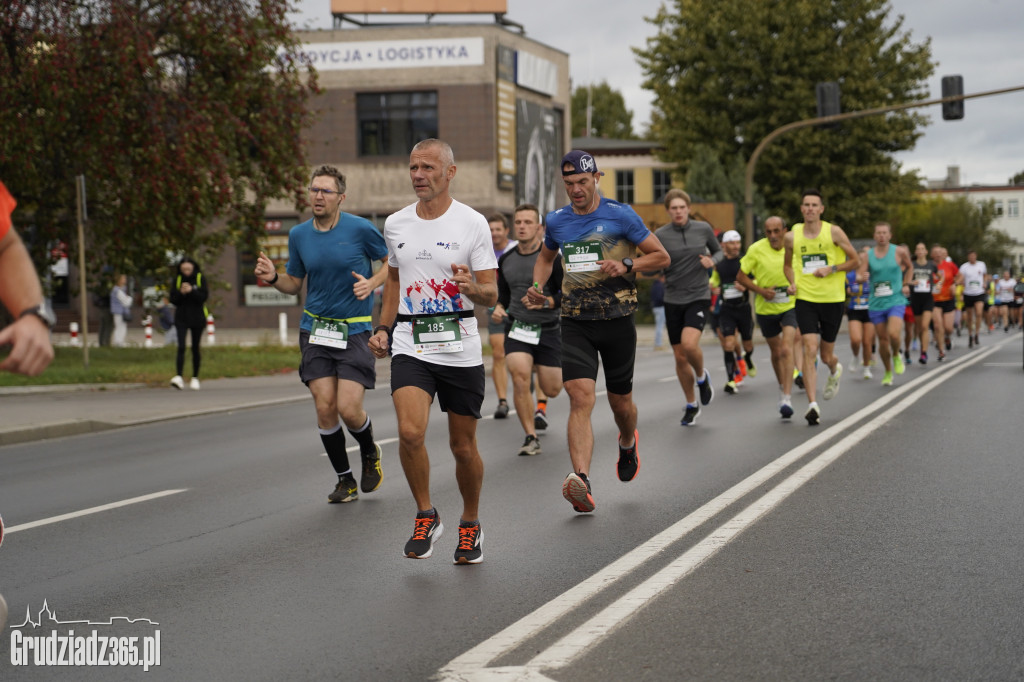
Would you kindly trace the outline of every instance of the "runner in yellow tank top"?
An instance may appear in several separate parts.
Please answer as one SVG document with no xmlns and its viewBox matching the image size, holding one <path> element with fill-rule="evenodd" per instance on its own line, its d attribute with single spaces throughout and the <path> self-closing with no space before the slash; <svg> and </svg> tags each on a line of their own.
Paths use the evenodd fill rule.
<svg viewBox="0 0 1024 682">
<path fill-rule="evenodd" d="M 803 193 L 801 208 L 805 223 L 795 225 L 785 238 L 784 272 L 789 283 L 789 293 L 797 298 L 795 308 L 804 352 L 802 372 L 809 405 L 804 417 L 811 426 L 820 422 L 820 410 L 816 401 L 816 372 L 815 361 L 820 348 L 821 360 L 831 369 L 823 393 L 825 399 L 831 399 L 838 392 L 842 368 L 834 352 L 835 343 L 842 320 L 845 297 L 846 272 L 857 269 L 859 258 L 845 233 L 840 227 L 820 220 L 825 206 L 818 190 L 808 190 Z"/>
</svg>

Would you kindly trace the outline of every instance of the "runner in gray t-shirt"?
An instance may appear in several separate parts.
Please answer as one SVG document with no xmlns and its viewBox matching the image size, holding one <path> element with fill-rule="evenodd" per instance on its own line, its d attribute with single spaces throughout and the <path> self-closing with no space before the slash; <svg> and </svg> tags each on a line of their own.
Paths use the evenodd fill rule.
<svg viewBox="0 0 1024 682">
<path fill-rule="evenodd" d="M 673 189 L 666 194 L 665 203 L 671 219 L 670 223 L 658 229 L 655 233 L 671 257 L 671 263 L 666 270 L 665 300 L 666 330 L 674 354 L 676 373 L 687 402 L 681 424 L 685 426 L 691 425 L 700 413 L 700 406 L 709 404 L 713 398 L 714 392 L 700 346 L 700 339 L 709 315 L 711 293 L 709 283 L 709 270 L 725 257 L 711 226 L 707 222 L 691 220 L 689 216 L 690 197 L 682 190 Z M 694 388 L 695 382 L 700 394 L 699 403 Z"/>
</svg>

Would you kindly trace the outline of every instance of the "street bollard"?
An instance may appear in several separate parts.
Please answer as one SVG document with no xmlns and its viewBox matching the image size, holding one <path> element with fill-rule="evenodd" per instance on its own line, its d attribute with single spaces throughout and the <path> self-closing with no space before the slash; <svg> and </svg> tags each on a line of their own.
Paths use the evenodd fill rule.
<svg viewBox="0 0 1024 682">
<path fill-rule="evenodd" d="M 152 317 L 148 315 L 144 318 L 143 322 L 145 330 L 145 337 L 144 348 L 153 348 L 152 330 Z"/>
<path fill-rule="evenodd" d="M 77 322 L 71 322 L 69 327 L 70 329 L 70 345 L 76 347 L 81 345 L 81 340 L 79 337 L 79 326 Z"/>
<path fill-rule="evenodd" d="M 207 320 L 207 329 L 208 345 L 215 345 L 215 331 L 214 318 L 212 315 L 208 315 Z"/>
</svg>

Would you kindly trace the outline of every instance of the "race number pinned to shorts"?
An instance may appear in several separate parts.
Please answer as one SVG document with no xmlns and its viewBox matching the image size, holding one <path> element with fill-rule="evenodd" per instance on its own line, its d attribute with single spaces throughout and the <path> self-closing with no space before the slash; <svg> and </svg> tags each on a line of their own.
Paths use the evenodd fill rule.
<svg viewBox="0 0 1024 682">
<path fill-rule="evenodd" d="M 729 300 L 741 299 L 744 295 L 744 292 L 739 290 L 734 283 L 722 283 L 722 294 L 724 299 Z"/>
<path fill-rule="evenodd" d="M 524 323 L 518 320 L 514 320 L 507 337 L 513 339 L 532 345 L 538 345 L 540 340 L 541 328 L 541 324 L 530 324 Z"/>
<path fill-rule="evenodd" d="M 414 349 L 417 354 L 428 354 L 461 352 L 463 348 L 459 323 L 459 317 L 455 315 L 440 315 L 424 318 L 418 318 L 412 321 Z"/>
<path fill-rule="evenodd" d="M 893 288 L 890 281 L 879 281 L 872 284 L 872 295 L 877 298 L 892 296 L 893 294 Z"/>
<path fill-rule="evenodd" d="M 781 287 L 774 287 L 775 295 L 771 302 L 777 304 L 782 304 L 789 303 L 790 299 L 788 291 L 788 287 Z"/>
<path fill-rule="evenodd" d="M 314 319 L 309 338 L 310 343 L 342 349 L 347 349 L 348 331 L 348 326 L 345 322 Z"/>
<path fill-rule="evenodd" d="M 931 283 L 928 279 L 920 279 L 915 281 L 914 292 L 921 293 L 928 293 L 932 292 L 932 288 Z"/>
<path fill-rule="evenodd" d="M 828 266 L 826 254 L 804 254 L 801 256 L 802 262 L 802 270 L 803 274 L 812 274 L 820 268 Z"/>
<path fill-rule="evenodd" d="M 600 242 L 592 241 L 572 241 L 565 243 L 562 249 L 564 255 L 565 271 L 571 273 L 587 272 L 600 270 L 600 266 L 596 262 L 603 259 L 602 248 Z"/>
</svg>

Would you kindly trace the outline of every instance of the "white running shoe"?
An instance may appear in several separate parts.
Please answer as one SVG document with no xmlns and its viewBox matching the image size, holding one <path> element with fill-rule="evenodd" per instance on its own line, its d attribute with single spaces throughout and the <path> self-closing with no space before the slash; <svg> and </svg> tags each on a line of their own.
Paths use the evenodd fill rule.
<svg viewBox="0 0 1024 682">
<path fill-rule="evenodd" d="M 189 387 L 193 390 L 199 390 L 200 388 L 200 384 L 199 380 L 195 377 L 193 377 L 190 381 Z"/>
<path fill-rule="evenodd" d="M 830 400 L 838 393 L 840 386 L 840 381 L 843 371 L 843 367 L 841 363 L 837 362 L 835 371 L 828 376 L 823 392 L 823 398 L 826 400 Z"/>
<path fill-rule="evenodd" d="M 172 378 L 170 382 L 171 386 L 179 390 L 184 389 L 184 382 L 182 376 L 177 375 Z"/>
<path fill-rule="evenodd" d="M 862 376 L 863 379 L 868 380 L 873 378 L 872 372 L 869 366 L 864 366 Z"/>
</svg>

